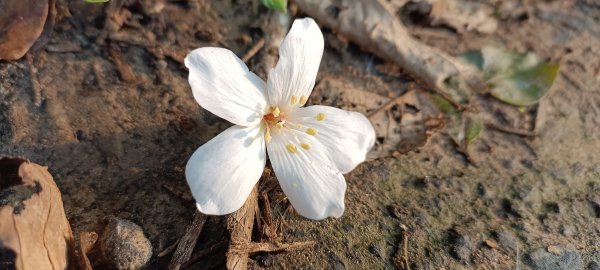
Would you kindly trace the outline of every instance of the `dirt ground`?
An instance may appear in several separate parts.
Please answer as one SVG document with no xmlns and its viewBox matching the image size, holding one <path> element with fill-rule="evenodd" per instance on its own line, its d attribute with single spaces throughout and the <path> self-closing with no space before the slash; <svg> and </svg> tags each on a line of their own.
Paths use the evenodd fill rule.
<svg viewBox="0 0 600 270">
<path fill-rule="evenodd" d="M 443 130 L 434 131 L 426 145 L 402 155 L 371 154 L 372 158 L 347 175 L 346 211 L 342 218 L 315 222 L 295 215 L 278 192 L 269 195 L 279 230 L 273 241 L 286 242 L 313 240 L 318 244 L 313 248 L 284 253 L 252 255 L 251 269 L 400 269 L 404 253 L 411 269 L 600 269 L 600 3 L 596 0 L 541 1 L 511 0 L 505 9 L 498 10 L 499 28 L 494 34 L 458 33 L 446 27 L 433 28 L 401 18 L 420 41 L 453 55 L 494 43 L 518 52 L 530 51 L 561 64 L 561 70 L 549 94 L 537 105 L 521 108 L 508 105 L 487 96 L 480 97 L 481 108 L 495 123 L 515 129 L 532 131 L 536 136 L 522 136 L 489 128 L 473 143 L 468 160 Z M 155 250 L 148 269 L 164 269 L 171 255 L 157 256 L 181 237 L 195 210 L 182 170 L 194 150 L 230 125 L 204 110 L 194 101 L 181 58 L 192 49 L 205 46 L 227 47 L 241 57 L 264 35 L 261 29 L 268 11 L 253 0 L 158 1 L 132 1 L 127 7 L 134 18 L 120 30 L 121 35 L 106 36 L 104 5 L 81 1 L 57 2 L 72 13 L 59 21 L 47 46 L 35 55 L 32 66 L 25 60 L 0 63 L 0 155 L 25 157 L 34 162 L 48 166 L 62 192 L 65 209 L 74 232 L 91 231 L 101 232 L 107 217 L 116 216 L 140 224 Z M 382 72 L 380 67 L 391 65 L 324 29 L 326 46 L 315 91 L 309 102 L 373 112 L 361 99 L 346 93 L 356 91 L 379 95 L 382 100 L 415 88 L 425 98 L 430 90 L 402 72 Z M 228 240 L 223 217 L 209 217 L 195 249 L 200 250 Z M 189 269 L 219 269 L 224 266 L 224 248 L 190 266 Z M 127 78 L 115 63 L 120 60 L 133 70 Z M 263 51 L 249 61 L 250 70 L 257 70 Z M 380 134 L 379 146 L 385 145 L 385 134 Z M 492 6 L 501 1 L 487 1 Z"/>
</svg>

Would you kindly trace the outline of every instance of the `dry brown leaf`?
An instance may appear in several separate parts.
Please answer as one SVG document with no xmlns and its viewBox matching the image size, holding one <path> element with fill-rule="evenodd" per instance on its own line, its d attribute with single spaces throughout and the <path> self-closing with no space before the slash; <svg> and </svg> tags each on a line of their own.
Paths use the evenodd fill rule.
<svg viewBox="0 0 600 270">
<path fill-rule="evenodd" d="M 79 248 L 79 265 L 80 269 L 85 270 L 93 270 L 91 263 L 87 255 L 93 248 L 98 239 L 98 234 L 94 232 L 82 232 L 79 236 L 80 243 Z"/>
<path fill-rule="evenodd" d="M 454 28 L 457 32 L 461 33 L 474 30 L 484 34 L 490 34 L 496 31 L 498 27 L 498 22 L 494 16 L 494 9 L 482 3 L 459 0 L 443 0 L 445 1 L 427 0 L 432 4 L 432 9 L 429 15 L 431 18 L 431 25 L 435 26 L 440 25 L 445 25 Z"/>
<path fill-rule="evenodd" d="M 72 232 L 64 211 L 60 192 L 52 177 L 46 168 L 22 159 L 14 158 L 0 158 L 0 246 L 2 254 L 12 254 L 4 258 L 0 265 L 9 269 L 30 270 L 47 269 L 63 270 L 73 266 L 70 261 L 73 257 L 73 239 Z"/>
<path fill-rule="evenodd" d="M 0 60 L 15 60 L 23 57 L 38 38 L 43 31 L 49 9 L 49 1 L 29 0 L 4 0 L 0 2 L 0 10 L 2 15 L 0 17 Z"/>
</svg>

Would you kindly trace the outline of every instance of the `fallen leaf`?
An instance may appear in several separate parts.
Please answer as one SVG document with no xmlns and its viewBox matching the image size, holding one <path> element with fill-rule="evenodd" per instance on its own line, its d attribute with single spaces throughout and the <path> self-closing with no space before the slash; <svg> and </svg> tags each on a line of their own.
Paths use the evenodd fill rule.
<svg viewBox="0 0 600 270">
<path fill-rule="evenodd" d="M 0 3 L 0 9 L 2 14 L 0 17 L 0 60 L 15 60 L 23 57 L 35 42 L 44 30 L 44 26 L 49 13 L 49 0 L 2 0 Z"/>
<path fill-rule="evenodd" d="M 94 232 L 81 232 L 79 236 L 80 243 L 79 248 L 79 265 L 80 269 L 85 270 L 91 270 L 93 269 L 91 265 L 90 261 L 88 257 L 88 254 L 93 248 L 98 239 L 98 234 Z"/>
<path fill-rule="evenodd" d="M 470 1 L 458 0 L 446 0 L 442 1 L 432 0 L 428 0 L 432 6 L 431 13 L 429 14 L 432 26 L 443 25 L 451 27 L 460 33 L 468 31 L 476 31 L 485 34 L 490 34 L 496 31 L 498 27 L 498 22 L 494 15 L 494 9 L 491 7 L 482 3 Z"/>
<path fill-rule="evenodd" d="M 483 122 L 481 119 L 477 118 L 469 118 L 469 119 L 466 126 L 465 135 L 465 144 L 469 144 L 476 140 L 480 135 L 483 130 Z"/>
<path fill-rule="evenodd" d="M 70 262 L 75 258 L 72 232 L 64 211 L 60 192 L 46 168 L 22 159 L 14 158 L 0 158 L 0 246 L 3 254 L 12 254 L 7 261 L 2 260 L 2 267 L 9 265 L 9 269 L 30 270 L 45 269 L 62 270 L 74 265 Z"/>
<path fill-rule="evenodd" d="M 493 47 L 487 46 L 478 51 L 471 51 L 462 55 L 461 59 L 473 65 L 483 72 L 483 77 L 489 89 L 490 94 L 496 98 L 510 104 L 520 106 L 525 106 L 535 104 L 546 94 L 551 87 L 559 71 L 559 64 L 550 62 L 543 62 L 534 53 L 517 54 Z"/>
</svg>

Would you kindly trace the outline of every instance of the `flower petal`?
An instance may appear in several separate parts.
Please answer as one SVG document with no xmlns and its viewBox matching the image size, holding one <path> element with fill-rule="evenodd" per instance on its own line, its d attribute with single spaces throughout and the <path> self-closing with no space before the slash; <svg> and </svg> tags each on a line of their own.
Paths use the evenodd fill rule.
<svg viewBox="0 0 600 270">
<path fill-rule="evenodd" d="M 307 218 L 318 220 L 331 216 L 338 218 L 344 213 L 344 196 L 346 189 L 346 183 L 342 174 L 337 170 L 320 143 L 311 136 L 305 133 L 283 128 L 278 131 L 272 130 L 272 140 L 267 144 L 267 148 L 272 167 L 284 192 L 297 212 Z"/>
<path fill-rule="evenodd" d="M 336 166 L 343 174 L 352 171 L 359 164 L 364 161 L 368 152 L 373 146 L 375 142 L 375 131 L 372 125 L 369 121 L 363 114 L 356 112 L 351 112 L 332 107 L 316 105 L 294 110 L 289 116 L 289 121 L 309 128 L 313 128 L 319 134 L 314 137 L 323 144 Z"/>
<path fill-rule="evenodd" d="M 194 98 L 204 108 L 214 114 L 237 125 L 250 126 L 258 124 L 267 108 L 267 102 L 266 89 L 264 81 L 248 70 L 247 66 L 231 51 L 223 48 L 204 47 L 194 50 L 187 55 L 184 62 L 189 71 L 189 82 L 192 88 Z"/>
<path fill-rule="evenodd" d="M 271 106 L 278 106 L 282 109 L 287 110 L 290 108 L 302 106 L 310 94 L 314 86 L 324 48 L 324 38 L 316 22 L 312 18 L 296 19 L 289 32 L 282 43 L 279 49 L 279 60 L 275 68 L 270 71 L 268 79 L 268 93 Z"/>
<path fill-rule="evenodd" d="M 222 215 L 234 212 L 244 204 L 252 189 L 259 179 L 264 169 L 266 160 L 265 145 L 263 134 L 260 126 L 250 127 L 232 126 L 196 150 L 191 157 L 187 164 L 185 173 L 188 184 L 197 203 L 197 207 L 202 213 L 212 215 Z"/>
</svg>

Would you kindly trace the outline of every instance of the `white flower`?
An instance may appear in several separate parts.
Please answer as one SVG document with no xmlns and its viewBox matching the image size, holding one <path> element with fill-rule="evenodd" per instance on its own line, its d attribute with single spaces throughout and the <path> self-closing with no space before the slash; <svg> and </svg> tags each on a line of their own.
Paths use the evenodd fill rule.
<svg viewBox="0 0 600 270">
<path fill-rule="evenodd" d="M 268 154 L 275 174 L 288 199 L 299 214 L 311 219 L 323 219 L 330 216 L 340 217 L 344 211 L 345 180 L 342 174 L 350 171 L 365 159 L 366 154 L 374 144 L 375 134 L 373 127 L 364 115 L 326 106 L 315 106 L 303 107 L 314 86 L 324 47 L 323 35 L 312 18 L 297 19 L 279 49 L 280 59 L 275 68 L 270 71 L 267 83 L 250 71 L 242 61 L 227 49 L 206 47 L 194 50 L 185 58 L 185 64 L 189 69 L 189 80 L 195 100 L 205 109 L 235 124 L 196 150 L 187 163 L 185 175 L 200 212 L 211 215 L 222 215 L 232 213 L 242 206 L 263 172 Z"/>
</svg>

